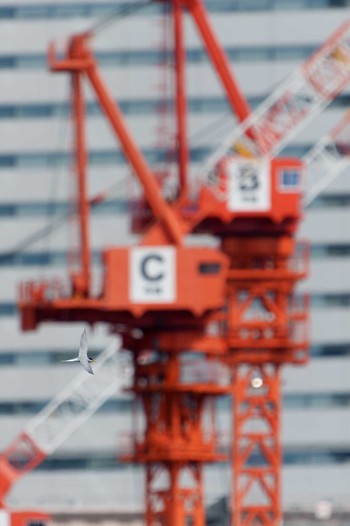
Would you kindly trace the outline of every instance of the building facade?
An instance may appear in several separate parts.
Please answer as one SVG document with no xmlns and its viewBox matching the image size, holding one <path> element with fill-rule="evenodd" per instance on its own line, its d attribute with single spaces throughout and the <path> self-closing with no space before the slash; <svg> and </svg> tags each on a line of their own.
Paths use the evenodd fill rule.
<svg viewBox="0 0 350 526">
<path fill-rule="evenodd" d="M 69 199 L 74 192 L 70 153 L 69 78 L 47 72 L 46 49 L 53 38 L 61 50 L 72 33 L 93 27 L 120 8 L 120 17 L 98 29 L 93 44 L 105 81 L 125 113 L 130 128 L 149 161 L 156 166 L 166 162 L 167 140 L 171 140 L 171 128 L 165 126 L 166 114 L 159 100 L 172 92 L 165 79 L 164 52 L 167 32 L 158 3 L 125 17 L 125 2 L 43 0 L 0 2 L 0 294 L 0 446 L 3 450 L 35 414 L 76 376 L 78 368 L 59 361 L 75 355 L 83 324 L 46 324 L 33 333 L 21 333 L 16 305 L 17 287 L 25 279 L 60 276 L 65 278 L 67 253 L 77 247 L 72 219 L 61 221 L 69 212 Z M 283 440 L 285 464 L 283 472 L 283 500 L 285 510 L 311 510 L 325 498 L 337 509 L 350 508 L 350 255 L 350 181 L 344 173 L 306 211 L 299 237 L 311 240 L 311 276 L 300 288 L 311 293 L 312 314 L 311 361 L 306 367 L 285 367 L 283 374 L 284 411 L 283 416 Z M 10 506 L 36 506 L 62 509 L 87 508 L 140 512 L 143 500 L 143 474 L 140 468 L 123 464 L 118 459 L 132 432 L 131 398 L 122 393 L 111 400 L 34 472 L 18 481 L 7 498 Z M 230 59 L 244 93 L 254 108 L 350 15 L 350 3 L 345 0 L 207 0 L 211 20 Z M 123 245 L 132 243 L 128 198 L 133 187 L 131 173 L 87 86 L 88 141 L 89 149 L 89 196 L 110 188 L 110 199 L 94 210 L 91 223 L 94 268 L 98 279 L 101 249 L 110 244 Z M 194 175 L 213 147 L 235 124 L 220 86 L 210 67 L 190 21 L 187 30 L 191 170 Z M 349 88 L 286 148 L 286 152 L 302 156 L 314 142 L 338 122 L 350 104 Z M 230 473 L 225 464 L 209 467 L 206 473 L 206 496 L 208 505 L 227 495 Z M 107 327 L 99 326 L 89 334 L 90 350 L 97 355 L 111 340 Z M 219 403 L 219 420 L 223 432 L 229 431 L 229 399 Z"/>
</svg>

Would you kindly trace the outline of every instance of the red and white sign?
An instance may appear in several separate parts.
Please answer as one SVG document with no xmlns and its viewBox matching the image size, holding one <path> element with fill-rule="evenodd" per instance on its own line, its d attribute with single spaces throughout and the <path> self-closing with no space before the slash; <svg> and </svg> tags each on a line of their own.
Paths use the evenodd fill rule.
<svg viewBox="0 0 350 526">
<path fill-rule="evenodd" d="M 270 184 L 269 163 L 266 161 L 245 160 L 234 158 L 225 165 L 228 182 L 227 187 L 228 191 L 227 202 L 228 209 L 233 212 L 268 211 L 271 207 L 271 191 Z"/>
<path fill-rule="evenodd" d="M 130 259 L 129 263 L 130 273 L 129 293 L 131 302 L 136 303 L 173 303 L 176 299 L 176 251 L 174 247 L 136 247 L 130 250 Z"/>
</svg>

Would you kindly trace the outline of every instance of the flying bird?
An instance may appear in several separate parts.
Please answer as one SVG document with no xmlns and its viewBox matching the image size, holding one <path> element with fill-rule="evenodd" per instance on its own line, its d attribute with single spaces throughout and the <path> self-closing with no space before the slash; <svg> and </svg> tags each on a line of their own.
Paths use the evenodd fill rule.
<svg viewBox="0 0 350 526">
<path fill-rule="evenodd" d="M 90 358 L 87 356 L 88 347 L 86 331 L 84 328 L 84 330 L 81 337 L 78 357 L 72 359 L 64 360 L 62 361 L 65 362 L 80 362 L 81 364 L 88 373 L 93 374 L 95 374 L 94 373 L 90 364 L 94 360 Z"/>
</svg>

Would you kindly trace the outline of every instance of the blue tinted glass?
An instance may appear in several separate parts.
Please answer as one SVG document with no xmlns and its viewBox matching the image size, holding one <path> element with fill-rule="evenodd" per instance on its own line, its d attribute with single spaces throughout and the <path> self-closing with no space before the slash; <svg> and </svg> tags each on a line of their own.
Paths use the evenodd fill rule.
<svg viewBox="0 0 350 526">
<path fill-rule="evenodd" d="M 315 46 L 297 46 L 286 46 L 274 47 L 254 46 L 234 48 L 226 48 L 226 52 L 229 58 L 234 62 L 286 60 L 301 60 L 307 57 L 315 50 Z M 96 57 L 100 64 L 108 67 L 119 66 L 151 65 L 162 64 L 172 62 L 171 53 L 168 59 L 161 51 L 147 50 L 132 50 L 128 51 L 112 51 L 96 52 Z M 0 55 L 0 68 L 6 69 L 13 68 L 46 68 L 46 54 L 22 54 L 20 55 Z M 202 49 L 189 49 L 187 53 L 188 62 L 193 63 L 208 62 L 208 58 L 206 52 Z"/>
<path fill-rule="evenodd" d="M 24 118 L 62 116 L 67 116 L 69 112 L 68 104 L 16 104 L 0 105 L 0 118 Z M 228 102 L 222 97 L 208 97 L 204 98 L 191 98 L 188 103 L 190 112 L 195 113 L 212 113 L 225 112 L 229 110 Z M 122 111 L 127 115 L 148 115 L 153 113 L 159 109 L 159 103 L 149 100 L 123 100 L 117 101 Z M 341 95 L 334 100 L 331 106 L 346 108 L 350 105 L 350 95 Z M 294 152 L 304 154 L 311 145 L 306 144 L 304 145 L 293 145 L 284 149 L 284 153 L 288 152 L 291 156 Z M 97 103 L 91 102 L 87 104 L 87 114 L 90 116 L 100 115 L 101 111 Z M 262 96 L 258 97 L 251 97 L 247 100 L 253 108 L 260 104 L 267 97 Z M 169 110 L 172 109 L 172 101 L 166 103 Z"/>
<path fill-rule="evenodd" d="M 56 4 L 38 4 L 25 5 L 24 1 L 22 5 L 12 6 L 10 4 L 0 7 L 0 18 L 22 18 L 26 19 L 39 18 L 96 17 L 112 15 L 115 11 L 115 5 L 112 1 L 106 2 L 95 2 Z M 210 12 L 264 11 L 268 10 L 291 9 L 313 9 L 323 7 L 342 7 L 347 5 L 345 0 L 207 0 L 206 4 Z M 148 15 L 162 12 L 163 6 L 156 3 L 152 3 L 143 8 L 142 13 Z M 120 4 L 118 11 L 122 11 L 127 6 L 126 2 Z"/>
<path fill-rule="evenodd" d="M 298 187 L 299 183 L 299 173 L 297 170 L 289 169 L 282 169 L 280 173 L 280 186 L 287 189 L 290 188 L 294 188 Z"/>
</svg>

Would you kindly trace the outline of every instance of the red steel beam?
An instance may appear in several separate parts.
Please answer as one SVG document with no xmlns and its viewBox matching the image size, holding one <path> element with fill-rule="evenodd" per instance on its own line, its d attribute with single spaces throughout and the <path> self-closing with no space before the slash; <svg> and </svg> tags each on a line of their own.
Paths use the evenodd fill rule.
<svg viewBox="0 0 350 526">
<path fill-rule="evenodd" d="M 85 109 L 82 88 L 82 80 L 80 71 L 72 72 L 72 95 L 73 117 L 75 132 L 75 156 L 76 172 L 78 176 L 78 199 L 81 248 L 80 256 L 81 264 L 80 274 L 74 276 L 80 295 L 88 298 L 90 289 L 90 259 L 89 214 L 90 208 L 88 199 L 86 174 L 87 158 L 85 140 Z"/>
<path fill-rule="evenodd" d="M 177 123 L 177 137 L 180 195 L 181 199 L 187 196 L 187 188 L 189 153 L 189 147 L 187 135 L 187 107 L 186 84 L 185 72 L 186 60 L 186 52 L 184 38 L 182 0 L 174 0 L 173 5 L 174 27 L 176 82 L 176 101 Z"/>
<path fill-rule="evenodd" d="M 206 9 L 201 0 L 182 0 L 185 5 L 192 16 L 202 38 L 209 56 L 217 72 L 225 90 L 228 99 L 233 111 L 235 112 L 241 123 L 252 113 L 248 103 L 241 90 L 231 70 L 229 61 L 222 47 L 217 39 L 208 17 Z"/>
<path fill-rule="evenodd" d="M 143 186 L 147 200 L 156 218 L 162 225 L 167 236 L 167 241 L 178 246 L 183 244 L 183 236 L 180 218 L 175 214 L 163 197 L 157 182 L 141 151 L 132 137 L 128 129 L 119 106 L 106 87 L 98 71 L 97 64 L 87 44 L 88 37 L 84 34 L 73 36 L 69 48 L 69 55 L 61 60 L 56 60 L 52 46 L 49 51 L 49 62 L 52 71 L 67 71 L 74 72 L 78 70 L 86 74 L 94 90 L 98 100 L 113 130 L 118 138 L 125 156 L 134 170 Z"/>
</svg>

